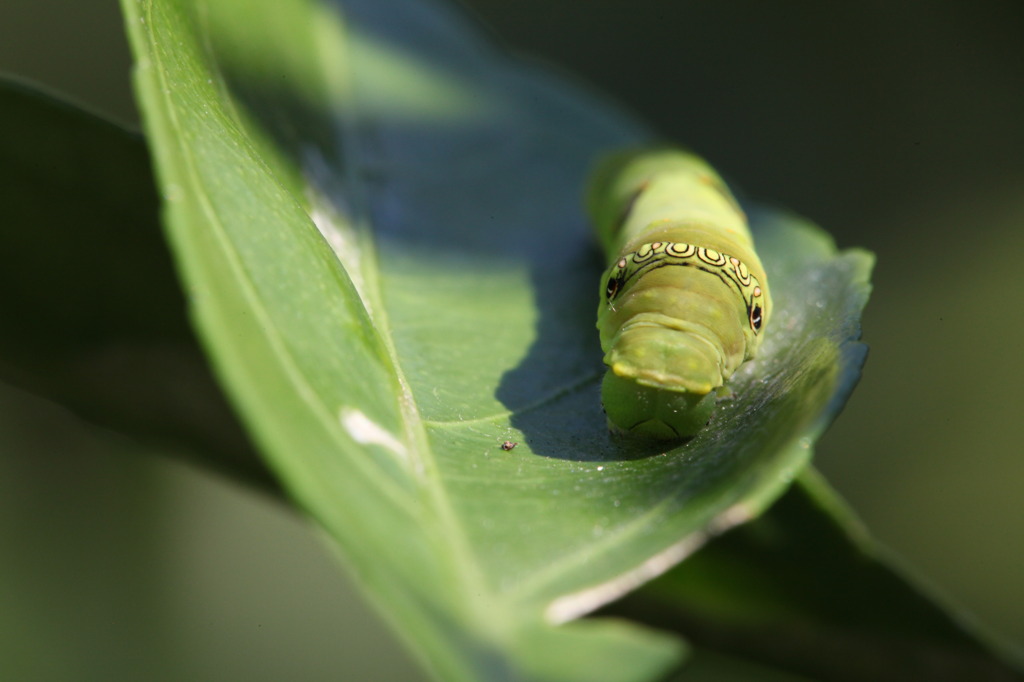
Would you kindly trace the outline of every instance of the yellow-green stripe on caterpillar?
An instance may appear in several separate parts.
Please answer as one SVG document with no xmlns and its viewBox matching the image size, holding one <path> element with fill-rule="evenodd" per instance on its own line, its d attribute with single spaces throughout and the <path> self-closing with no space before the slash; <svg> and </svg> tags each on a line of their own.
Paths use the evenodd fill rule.
<svg viewBox="0 0 1024 682">
<path fill-rule="evenodd" d="M 701 158 L 677 148 L 620 152 L 599 165 L 588 187 L 587 208 L 611 265 L 601 278 L 597 326 L 607 370 L 602 386 L 602 400 L 611 429 L 663 440 L 695 435 L 710 419 L 718 391 L 742 363 L 755 356 L 772 308 L 767 281 L 742 210 L 720 176 Z"/>
</svg>

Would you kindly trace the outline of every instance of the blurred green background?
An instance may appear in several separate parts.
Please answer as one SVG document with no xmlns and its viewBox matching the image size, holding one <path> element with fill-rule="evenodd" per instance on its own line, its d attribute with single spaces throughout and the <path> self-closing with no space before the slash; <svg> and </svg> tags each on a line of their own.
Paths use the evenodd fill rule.
<svg viewBox="0 0 1024 682">
<path fill-rule="evenodd" d="M 665 135 L 706 155 L 746 196 L 792 208 L 826 227 L 842 246 L 864 246 L 878 254 L 874 293 L 863 326 L 871 351 L 862 384 L 818 449 L 817 464 L 901 562 L 986 627 L 1018 645 L 1024 644 L 1024 448 L 1016 432 L 1024 401 L 1024 282 L 1018 273 L 1024 252 L 1024 3 L 1015 1 L 810 3 L 524 0 L 472 0 L 465 3 L 506 46 L 580 78 L 641 115 Z M 141 456 L 131 443 L 89 428 L 57 408 L 10 389 L 1 390 L 0 407 L 0 679 L 32 679 L 420 679 L 420 674 L 379 620 L 335 571 L 334 561 L 299 518 L 259 495 L 170 459 Z M 129 56 L 116 3 L 79 0 L 4 0 L 0 5 L 0 70 L 28 77 L 125 123 L 137 122 L 129 84 Z"/>
</svg>

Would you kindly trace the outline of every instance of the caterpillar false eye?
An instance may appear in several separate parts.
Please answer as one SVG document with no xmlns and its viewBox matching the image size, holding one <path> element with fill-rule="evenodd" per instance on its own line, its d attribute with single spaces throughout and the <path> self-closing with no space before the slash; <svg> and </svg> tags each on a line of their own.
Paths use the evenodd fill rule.
<svg viewBox="0 0 1024 682">
<path fill-rule="evenodd" d="M 588 191 L 588 209 L 611 265 L 601 279 L 602 286 L 597 325 L 608 371 L 602 386 L 602 400 L 611 428 L 653 438 L 677 439 L 692 436 L 705 426 L 712 414 L 717 392 L 742 363 L 755 356 L 771 309 L 767 280 L 741 208 L 719 176 L 704 160 L 679 149 L 633 151 L 616 155 L 598 167 Z"/>
</svg>

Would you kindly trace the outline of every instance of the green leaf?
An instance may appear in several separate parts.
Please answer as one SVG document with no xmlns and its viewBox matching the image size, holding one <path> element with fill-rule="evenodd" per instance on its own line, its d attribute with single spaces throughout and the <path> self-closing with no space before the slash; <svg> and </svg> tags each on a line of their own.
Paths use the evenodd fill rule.
<svg viewBox="0 0 1024 682">
<path fill-rule="evenodd" d="M 928 591 L 912 585 L 889 554 L 877 545 L 820 476 L 809 468 L 776 504 L 761 517 L 714 540 L 688 560 L 611 607 L 606 612 L 680 633 L 702 649 L 722 651 L 812 679 L 851 682 L 862 680 L 897 681 L 1021 680 L 1024 676 L 1014 668 L 1008 655 L 942 607 Z"/>
<path fill-rule="evenodd" d="M 274 486 L 215 383 L 187 321 L 184 302 L 158 221 L 158 201 L 143 138 L 18 82 L 0 80 L 0 252 L 8 255 L 0 276 L 0 379 L 59 402 L 95 423 L 127 433 L 146 442 L 166 446 L 264 487 Z"/>
<path fill-rule="evenodd" d="M 733 396 L 699 437 L 667 452 L 609 440 L 597 399 L 601 368 L 593 317 L 601 265 L 580 209 L 583 177 L 594 157 L 616 146 L 650 140 L 647 131 L 567 83 L 508 62 L 441 5 L 378 0 L 342 2 L 122 0 L 136 60 L 136 84 L 165 202 L 167 226 L 195 321 L 227 390 L 288 493 L 328 533 L 374 598 L 440 679 L 649 680 L 684 655 L 680 641 L 619 621 L 572 621 L 674 565 L 714 533 L 759 514 L 807 463 L 812 442 L 839 409 L 856 381 L 865 351 L 855 340 L 871 258 L 860 251 L 837 254 L 828 236 L 796 219 L 768 212 L 755 216 L 755 234 L 778 304 L 761 358 L 735 376 Z M 512 452 L 499 447 L 507 439 L 520 443 Z"/>
</svg>

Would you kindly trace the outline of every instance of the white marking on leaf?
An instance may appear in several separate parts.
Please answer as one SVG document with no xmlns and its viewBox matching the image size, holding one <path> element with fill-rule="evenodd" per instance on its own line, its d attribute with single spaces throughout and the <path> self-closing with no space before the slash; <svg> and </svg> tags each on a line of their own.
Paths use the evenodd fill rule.
<svg viewBox="0 0 1024 682">
<path fill-rule="evenodd" d="M 303 168 L 305 172 L 306 193 L 309 206 L 309 216 L 325 240 L 339 259 L 365 304 L 367 300 L 362 262 L 363 255 L 356 231 L 352 224 L 352 211 L 337 173 L 323 156 L 322 152 L 314 148 L 305 148 L 303 152 Z M 366 305 L 368 313 L 373 317 L 373 311 Z"/>
<path fill-rule="evenodd" d="M 366 445 L 376 445 L 381 446 L 395 455 L 405 463 L 408 463 L 408 449 L 397 437 L 370 419 L 361 411 L 351 408 L 342 408 L 340 412 L 340 420 L 342 425 L 358 443 Z"/>
</svg>

